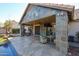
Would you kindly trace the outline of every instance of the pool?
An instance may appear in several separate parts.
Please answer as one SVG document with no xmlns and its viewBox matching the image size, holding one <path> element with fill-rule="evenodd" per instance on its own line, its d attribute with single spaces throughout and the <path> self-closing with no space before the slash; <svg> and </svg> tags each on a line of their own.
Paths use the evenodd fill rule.
<svg viewBox="0 0 79 59">
<path fill-rule="evenodd" d="M 0 46 L 0 56 L 18 56 L 18 55 L 15 49 L 11 43 L 9 41 L 8 43 L 2 46 Z"/>
</svg>

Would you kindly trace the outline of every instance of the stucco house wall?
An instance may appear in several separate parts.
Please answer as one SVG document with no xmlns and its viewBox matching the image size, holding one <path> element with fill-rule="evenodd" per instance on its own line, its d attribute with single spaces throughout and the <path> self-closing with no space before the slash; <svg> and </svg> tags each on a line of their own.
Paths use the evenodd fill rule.
<svg viewBox="0 0 79 59">
<path fill-rule="evenodd" d="M 79 9 L 76 9 L 74 12 L 74 20 L 78 20 L 79 18 Z"/>
<path fill-rule="evenodd" d="M 12 22 L 12 29 L 19 29 L 20 27 L 18 23 L 19 22 L 17 22 L 14 20 L 10 21 Z"/>
<path fill-rule="evenodd" d="M 75 9 L 77 10 L 74 10 L 74 21 L 69 22 L 68 27 L 68 35 L 70 35 L 75 36 L 76 32 L 79 32 L 79 9 Z"/>
<path fill-rule="evenodd" d="M 76 32 L 79 32 L 79 21 L 72 21 L 74 22 L 70 22 L 68 26 L 68 35 L 72 35 L 75 36 Z"/>
</svg>

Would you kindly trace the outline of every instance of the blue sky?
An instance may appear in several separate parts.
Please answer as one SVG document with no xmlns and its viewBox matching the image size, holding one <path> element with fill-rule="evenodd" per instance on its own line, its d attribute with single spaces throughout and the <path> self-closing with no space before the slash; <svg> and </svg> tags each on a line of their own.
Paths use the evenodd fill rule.
<svg viewBox="0 0 79 59">
<path fill-rule="evenodd" d="M 26 6 L 27 6 L 27 4 L 21 3 L 0 3 L 0 22 L 4 22 L 4 21 L 9 19 L 19 21 L 21 17 L 21 15 L 22 15 L 24 11 Z"/>
</svg>

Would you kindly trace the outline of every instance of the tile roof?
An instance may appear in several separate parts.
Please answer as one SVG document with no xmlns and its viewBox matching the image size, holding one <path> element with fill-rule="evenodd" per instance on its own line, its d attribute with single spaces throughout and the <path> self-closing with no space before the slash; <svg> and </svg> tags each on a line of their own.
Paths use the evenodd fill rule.
<svg viewBox="0 0 79 59">
<path fill-rule="evenodd" d="M 68 11 L 72 11 L 74 8 L 74 6 L 72 5 L 58 4 L 50 3 L 31 3 L 29 4 L 36 5 L 42 6 L 46 7 L 59 9 Z"/>
</svg>

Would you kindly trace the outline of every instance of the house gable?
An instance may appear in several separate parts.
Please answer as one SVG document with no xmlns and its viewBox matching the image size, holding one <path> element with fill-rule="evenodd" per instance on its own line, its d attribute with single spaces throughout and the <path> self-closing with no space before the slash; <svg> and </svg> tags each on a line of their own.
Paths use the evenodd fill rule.
<svg viewBox="0 0 79 59">
<path fill-rule="evenodd" d="M 42 6 L 42 5 L 41 6 L 36 4 L 29 4 L 28 7 L 26 9 L 23 16 L 22 17 L 20 23 L 25 23 L 25 22 L 29 22 L 30 21 L 36 20 L 44 17 L 51 16 L 51 15 L 57 14 L 62 12 L 63 13 L 63 11 L 66 11 L 67 12 L 69 11 L 70 12 L 70 10 L 60 9 L 60 8 L 59 9 L 58 8 L 53 7 L 52 8 L 47 6 L 47 7 L 46 6 Z M 72 15 L 70 16 L 71 17 Z M 72 14 L 72 13 L 71 13 Z"/>
</svg>

